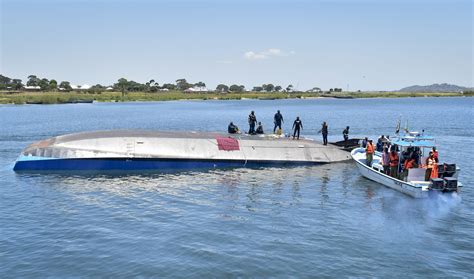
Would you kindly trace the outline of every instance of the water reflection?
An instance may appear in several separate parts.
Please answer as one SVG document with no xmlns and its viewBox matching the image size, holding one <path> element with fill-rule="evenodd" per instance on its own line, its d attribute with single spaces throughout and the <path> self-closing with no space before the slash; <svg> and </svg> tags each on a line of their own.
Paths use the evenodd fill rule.
<svg viewBox="0 0 474 279">
<path fill-rule="evenodd" d="M 291 206 L 300 207 L 306 203 L 319 204 L 321 208 L 338 207 L 345 203 L 363 202 L 364 208 L 370 210 L 366 212 L 384 211 L 388 214 L 395 214 L 387 211 L 398 207 L 398 201 L 406 202 L 408 208 L 420 207 L 419 203 L 413 199 L 361 177 L 350 162 L 328 165 L 282 168 L 249 168 L 159 173 L 139 173 L 75 174 L 16 174 L 18 184 L 31 186 L 42 191 L 55 190 L 80 204 L 97 206 L 103 208 L 122 208 L 132 201 L 139 206 L 147 206 L 154 210 L 172 212 L 177 215 L 184 211 L 183 205 L 202 207 L 223 206 L 230 210 L 239 210 L 243 208 L 250 212 L 278 212 Z M 432 206 L 421 206 L 424 211 L 433 212 Z M 437 211 L 444 207 L 438 204 Z"/>
<path fill-rule="evenodd" d="M 109 195 L 125 198 L 141 198 L 145 195 L 153 195 L 187 199 L 192 201 L 196 193 L 207 193 L 208 195 L 220 193 L 221 197 L 230 200 L 237 200 L 245 196 L 248 210 L 253 210 L 268 199 L 276 205 L 283 205 L 282 198 L 288 196 L 292 199 L 285 201 L 294 204 L 298 204 L 302 198 L 301 187 L 319 187 L 325 202 L 329 197 L 327 190 L 331 175 L 343 172 L 343 168 L 328 168 L 328 166 L 313 166 L 309 167 L 243 169 L 233 169 L 202 171 L 192 171 L 168 173 L 109 173 L 103 174 L 83 173 L 74 175 L 65 173 L 41 174 L 16 174 L 17 183 L 39 187 L 47 187 L 71 195 L 82 196 L 87 203 L 99 203 L 99 199 Z M 203 199 L 195 202 L 204 203 Z M 289 189 L 285 185 L 291 185 Z"/>
</svg>

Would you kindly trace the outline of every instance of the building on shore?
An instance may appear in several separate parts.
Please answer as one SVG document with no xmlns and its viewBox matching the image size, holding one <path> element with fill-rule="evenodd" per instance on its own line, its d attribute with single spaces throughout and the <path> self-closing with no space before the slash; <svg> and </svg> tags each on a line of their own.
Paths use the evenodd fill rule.
<svg viewBox="0 0 474 279">
<path fill-rule="evenodd" d="M 27 91 L 40 91 L 41 89 L 41 87 L 39 86 L 24 86 L 23 89 Z"/>
<path fill-rule="evenodd" d="M 186 93 L 198 93 L 206 92 L 210 91 L 205 87 L 204 86 L 202 87 L 201 87 L 196 86 L 194 87 L 189 88 L 183 91 Z"/>
</svg>

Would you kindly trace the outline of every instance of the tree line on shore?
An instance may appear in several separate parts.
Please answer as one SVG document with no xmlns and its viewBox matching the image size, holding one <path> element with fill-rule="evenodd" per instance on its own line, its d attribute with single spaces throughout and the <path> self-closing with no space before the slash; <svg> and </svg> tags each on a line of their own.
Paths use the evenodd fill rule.
<svg viewBox="0 0 474 279">
<path fill-rule="evenodd" d="M 74 90 L 81 90 L 93 93 L 98 93 L 106 90 L 110 90 L 122 92 L 146 92 L 175 91 L 182 91 L 209 92 L 204 82 L 200 81 L 196 83 L 190 83 L 184 78 L 175 80 L 175 83 L 165 83 L 161 85 L 153 79 L 145 83 L 141 83 L 123 78 L 120 78 L 117 82 L 110 86 L 106 86 L 99 84 L 94 85 L 87 88 L 73 87 L 69 81 L 63 81 L 59 82 L 54 79 L 40 78 L 35 75 L 29 75 L 25 85 L 21 79 L 13 79 L 0 74 L 0 90 L 15 91 L 19 91 L 31 89 L 38 91 L 61 91 L 68 92 Z M 260 92 L 297 92 L 291 84 L 285 87 L 269 83 L 259 86 L 255 86 L 249 91 Z M 239 93 L 247 91 L 244 85 L 232 84 L 233 85 L 218 84 L 213 92 L 224 93 L 232 92 L 233 93 Z"/>
</svg>

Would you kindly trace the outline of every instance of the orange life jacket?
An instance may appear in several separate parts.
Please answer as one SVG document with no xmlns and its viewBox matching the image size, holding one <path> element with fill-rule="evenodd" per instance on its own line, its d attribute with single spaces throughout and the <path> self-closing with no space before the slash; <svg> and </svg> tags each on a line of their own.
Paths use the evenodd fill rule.
<svg viewBox="0 0 474 279">
<path fill-rule="evenodd" d="M 426 167 L 429 168 L 433 168 L 433 165 L 436 163 L 434 158 L 428 157 L 426 160 Z"/>
<path fill-rule="evenodd" d="M 438 178 L 438 167 L 437 163 L 434 163 L 432 168 L 430 178 Z"/>
<path fill-rule="evenodd" d="M 399 165 L 398 164 L 399 158 L 397 153 L 395 152 L 391 152 L 389 153 L 390 167 L 394 167 Z"/>
<path fill-rule="evenodd" d="M 405 169 L 410 169 L 414 167 L 415 161 L 414 159 L 408 159 L 405 161 L 404 168 Z"/>
<path fill-rule="evenodd" d="M 373 154 L 375 149 L 374 150 L 374 145 L 370 143 L 368 143 L 366 149 L 366 153 L 371 154 Z"/>
</svg>

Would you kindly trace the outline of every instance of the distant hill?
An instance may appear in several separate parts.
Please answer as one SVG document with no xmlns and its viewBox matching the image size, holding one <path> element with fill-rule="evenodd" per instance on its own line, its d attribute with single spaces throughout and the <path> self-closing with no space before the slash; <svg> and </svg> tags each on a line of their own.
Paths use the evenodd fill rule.
<svg viewBox="0 0 474 279">
<path fill-rule="evenodd" d="M 469 88 L 451 84 L 443 83 L 441 84 L 435 84 L 422 86 L 418 85 L 411 86 L 403 88 L 398 91 L 402 92 L 459 92 L 468 90 L 472 90 L 472 87 L 471 89 Z"/>
</svg>

